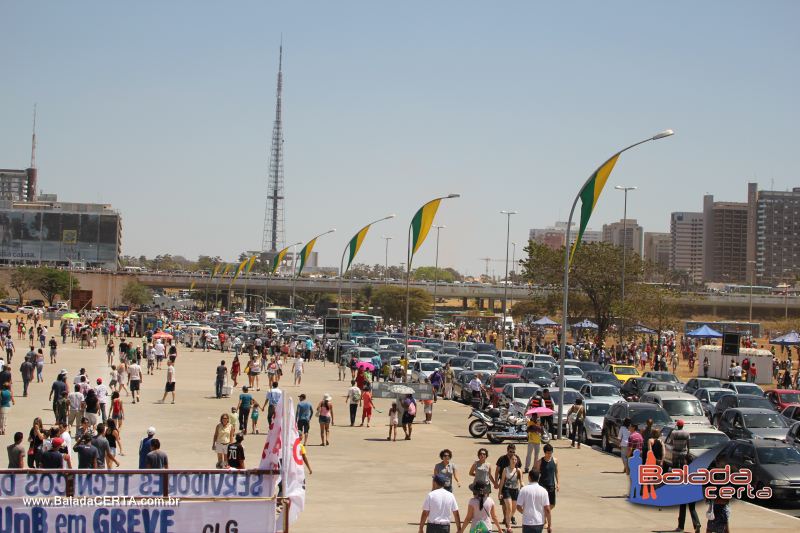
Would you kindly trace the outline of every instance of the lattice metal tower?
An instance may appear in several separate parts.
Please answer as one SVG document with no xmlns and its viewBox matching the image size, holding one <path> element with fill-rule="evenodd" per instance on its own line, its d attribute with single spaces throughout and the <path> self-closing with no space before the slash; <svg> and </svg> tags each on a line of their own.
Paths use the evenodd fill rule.
<svg viewBox="0 0 800 533">
<path fill-rule="evenodd" d="M 275 117 L 273 129 L 269 162 L 269 169 L 268 186 L 262 242 L 262 251 L 270 251 L 275 252 L 285 246 L 284 219 L 284 176 L 283 153 L 282 109 L 282 42 L 279 54 L 279 68 L 277 78 L 277 95 Z"/>
</svg>

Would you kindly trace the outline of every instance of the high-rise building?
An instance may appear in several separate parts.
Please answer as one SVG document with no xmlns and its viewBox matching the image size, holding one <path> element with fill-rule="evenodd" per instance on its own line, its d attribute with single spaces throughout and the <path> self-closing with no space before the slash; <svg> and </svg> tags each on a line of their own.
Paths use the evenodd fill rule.
<svg viewBox="0 0 800 533">
<path fill-rule="evenodd" d="M 748 195 L 750 214 L 755 213 L 755 232 L 753 241 L 748 248 L 748 255 L 754 249 L 755 273 L 756 283 L 774 285 L 794 278 L 800 271 L 800 186 L 788 191 L 757 191 L 754 196 L 748 188 Z"/>
<path fill-rule="evenodd" d="M 557 249 L 564 246 L 565 241 L 567 222 L 556 222 L 553 227 L 532 229 L 529 230 L 529 240 L 545 245 L 553 249 Z M 602 242 L 602 232 L 588 229 L 583 232 L 582 243 Z M 570 232 L 570 245 L 574 244 L 577 232 L 576 224 L 573 221 Z"/>
<path fill-rule="evenodd" d="M 670 233 L 644 232 L 643 256 L 645 260 L 661 266 L 669 269 L 671 248 L 671 237 Z"/>
<path fill-rule="evenodd" d="M 669 266 L 671 270 L 687 272 L 691 282 L 698 283 L 702 282 L 703 268 L 703 231 L 704 221 L 702 212 L 673 212 L 671 216 L 670 229 L 671 245 Z"/>
<path fill-rule="evenodd" d="M 635 252 L 642 257 L 643 235 L 643 228 L 638 224 L 636 219 L 628 219 L 603 225 L 602 234 L 602 238 L 603 242 L 611 243 L 616 246 L 623 247 L 629 252 Z"/>
<path fill-rule="evenodd" d="M 709 282 L 744 283 L 747 278 L 747 240 L 748 218 L 748 204 L 737 202 L 715 202 L 713 195 L 705 195 L 703 200 L 704 238 L 703 280 Z"/>
<path fill-rule="evenodd" d="M 24 170 L 0 169 L 0 200 L 5 200 L 15 202 L 20 202 L 33 201 L 35 196 L 37 168 L 29 168 Z"/>
</svg>

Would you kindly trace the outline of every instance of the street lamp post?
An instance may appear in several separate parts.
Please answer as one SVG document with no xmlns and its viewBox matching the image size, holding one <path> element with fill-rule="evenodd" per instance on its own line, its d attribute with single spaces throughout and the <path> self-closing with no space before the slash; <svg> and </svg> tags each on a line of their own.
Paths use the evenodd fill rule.
<svg viewBox="0 0 800 533">
<path fill-rule="evenodd" d="M 388 255 L 389 241 L 393 238 L 390 236 L 381 236 L 385 241 L 385 267 L 383 275 L 384 284 L 388 283 L 387 279 L 388 269 Z"/>
<path fill-rule="evenodd" d="M 506 245 L 504 291 L 503 300 L 502 339 L 502 350 L 506 349 L 506 331 L 507 327 L 506 323 L 507 311 L 508 277 L 509 246 L 510 240 L 510 220 L 511 216 L 518 213 L 515 211 L 501 211 L 500 213 L 507 216 L 507 226 Z"/>
<path fill-rule="evenodd" d="M 339 314 L 341 317 L 342 290 L 343 278 L 351 263 L 359 249 L 368 231 L 373 224 L 394 218 L 396 214 L 392 214 L 373 221 L 368 224 L 358 231 L 345 247 L 341 256 L 339 281 L 338 288 L 338 299 L 337 306 L 339 309 Z M 345 256 L 350 250 L 350 259 L 346 269 L 344 265 Z M 352 308 L 352 277 L 350 280 L 351 306 Z M 388 239 L 387 241 L 387 250 L 388 248 Z"/>
<path fill-rule="evenodd" d="M 437 297 L 438 275 L 438 268 L 439 246 L 439 238 L 441 229 L 446 229 L 446 226 L 442 225 L 434 225 L 437 231 L 436 238 L 435 266 L 434 280 L 433 301 L 433 314 L 434 326 L 435 328 L 436 316 Z"/>
<path fill-rule="evenodd" d="M 511 263 L 512 267 L 512 272 L 516 274 L 515 265 L 515 255 L 517 242 L 511 242 L 512 248 L 512 259 Z M 512 294 L 509 302 L 509 306 L 512 310 L 513 308 L 513 292 Z"/>
<path fill-rule="evenodd" d="M 296 295 L 296 280 L 300 273 L 296 271 L 296 259 L 297 259 L 294 247 L 296 245 L 293 245 L 293 263 L 292 296 L 291 302 L 292 306 L 292 325 L 294 326 L 296 319 L 295 297 Z M 308 253 L 310 254 L 317 239 L 325 235 L 335 232 L 336 228 L 333 228 L 316 236 L 308 242 L 301 251 L 308 249 Z M 305 265 L 302 262 L 301 268 Z"/>
<path fill-rule="evenodd" d="M 412 233 L 416 224 L 417 228 L 419 241 L 415 243 L 417 249 L 421 245 L 432 223 L 440 201 L 446 199 L 458 198 L 461 194 L 449 194 L 449 195 L 431 200 L 422 206 L 420 208 L 410 222 L 408 232 L 407 258 L 406 267 L 406 293 L 405 320 L 404 324 L 405 334 L 405 354 L 408 354 L 408 346 L 410 325 L 409 321 L 410 303 L 410 274 L 413 256 L 416 250 L 412 250 Z M 430 219 L 426 218 L 430 215 Z"/>
<path fill-rule="evenodd" d="M 646 142 L 657 140 L 673 135 L 673 130 L 666 130 L 651 137 L 633 144 L 617 152 L 591 175 L 580 189 L 573 202 L 566 227 L 565 238 L 563 285 L 562 327 L 559 358 L 559 377 L 564 375 L 566 347 L 566 340 L 568 332 L 568 307 L 570 252 L 570 231 L 574 212 L 581 195 L 599 170 L 609 162 L 619 157 L 622 153 Z M 563 380 L 559 388 L 558 429 L 558 439 L 562 433 L 564 389 Z M 580 244 L 576 240 L 576 245 Z"/>
<path fill-rule="evenodd" d="M 625 295 L 626 258 L 627 242 L 627 200 L 628 192 L 638 188 L 635 186 L 622 186 L 616 185 L 615 190 L 622 190 L 624 193 L 623 228 L 623 252 L 621 290 L 621 296 L 622 310 L 620 318 L 620 330 L 619 335 L 620 343 L 624 343 L 624 325 L 625 315 L 624 311 Z"/>
<path fill-rule="evenodd" d="M 753 317 L 753 287 L 755 280 L 755 268 L 756 260 L 748 260 L 747 263 L 753 265 L 751 279 L 750 278 L 749 297 L 749 322 L 752 323 Z"/>
</svg>

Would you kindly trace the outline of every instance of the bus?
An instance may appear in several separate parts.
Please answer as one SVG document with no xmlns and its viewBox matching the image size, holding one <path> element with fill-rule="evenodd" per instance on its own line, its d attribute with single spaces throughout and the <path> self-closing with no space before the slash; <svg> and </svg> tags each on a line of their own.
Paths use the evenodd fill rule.
<svg viewBox="0 0 800 533">
<path fill-rule="evenodd" d="M 334 309 L 325 320 L 326 328 L 326 334 L 332 333 L 334 329 L 337 329 L 339 338 L 346 340 L 356 340 L 368 334 L 373 333 L 377 330 L 379 322 L 379 317 L 362 313 L 344 313 L 337 316 Z"/>
</svg>

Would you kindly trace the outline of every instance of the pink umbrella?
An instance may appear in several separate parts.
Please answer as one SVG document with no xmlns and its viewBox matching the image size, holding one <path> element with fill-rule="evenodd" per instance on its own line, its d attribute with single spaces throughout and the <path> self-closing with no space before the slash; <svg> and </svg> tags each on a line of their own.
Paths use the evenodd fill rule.
<svg viewBox="0 0 800 533">
<path fill-rule="evenodd" d="M 159 339 L 163 338 L 165 339 L 172 340 L 173 338 L 174 337 L 170 334 L 163 332 L 157 332 L 151 337 L 154 339 Z"/>
<path fill-rule="evenodd" d="M 526 417 L 533 414 L 537 414 L 543 416 L 549 416 L 554 414 L 553 410 L 546 407 L 540 406 L 542 407 L 535 407 L 530 409 L 526 411 Z"/>
<path fill-rule="evenodd" d="M 361 361 L 357 363 L 356 367 L 360 369 L 366 369 L 364 370 L 374 371 L 375 368 L 373 364 L 368 362 L 362 361 Z"/>
</svg>

